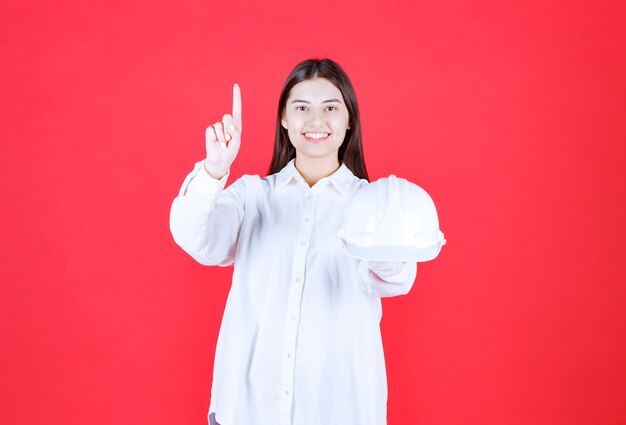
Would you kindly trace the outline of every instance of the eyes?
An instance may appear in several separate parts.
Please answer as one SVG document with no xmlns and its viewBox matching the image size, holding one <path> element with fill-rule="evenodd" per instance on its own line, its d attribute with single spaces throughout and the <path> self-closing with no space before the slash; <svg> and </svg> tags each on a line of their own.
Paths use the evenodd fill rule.
<svg viewBox="0 0 626 425">
<path fill-rule="evenodd" d="M 305 109 L 308 107 L 300 105 L 302 106 L 296 106 L 295 109 L 299 111 L 303 111 L 304 110 L 299 108 L 305 108 Z M 335 106 L 329 106 L 325 109 L 332 108 L 333 108 L 332 111 L 336 111 L 338 108 Z"/>
</svg>

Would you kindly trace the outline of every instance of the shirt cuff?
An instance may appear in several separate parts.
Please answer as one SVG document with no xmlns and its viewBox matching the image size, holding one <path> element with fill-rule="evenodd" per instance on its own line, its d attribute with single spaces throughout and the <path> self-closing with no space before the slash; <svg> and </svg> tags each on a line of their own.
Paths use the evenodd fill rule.
<svg viewBox="0 0 626 425">
<path fill-rule="evenodd" d="M 217 179 L 209 175 L 204 166 L 205 160 L 197 162 L 191 174 L 191 178 L 184 192 L 202 195 L 209 195 L 223 190 L 230 175 L 230 168 L 228 171 L 222 178 Z"/>
<path fill-rule="evenodd" d="M 375 273 L 380 277 L 384 279 L 384 278 L 392 276 L 398 274 L 403 271 L 406 262 L 392 261 L 367 261 L 368 268 Z"/>
<path fill-rule="evenodd" d="M 390 297 L 407 294 L 410 290 L 415 280 L 417 268 L 417 262 L 391 261 L 375 261 L 361 260 L 358 266 L 358 272 L 362 287 L 368 295 L 378 297 Z"/>
</svg>

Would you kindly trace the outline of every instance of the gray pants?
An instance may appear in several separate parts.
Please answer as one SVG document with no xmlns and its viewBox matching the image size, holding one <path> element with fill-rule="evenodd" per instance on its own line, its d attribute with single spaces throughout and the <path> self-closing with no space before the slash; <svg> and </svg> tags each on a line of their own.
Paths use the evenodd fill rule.
<svg viewBox="0 0 626 425">
<path fill-rule="evenodd" d="M 209 417 L 209 425 L 220 425 L 215 419 L 215 414 L 213 413 L 211 413 Z"/>
</svg>

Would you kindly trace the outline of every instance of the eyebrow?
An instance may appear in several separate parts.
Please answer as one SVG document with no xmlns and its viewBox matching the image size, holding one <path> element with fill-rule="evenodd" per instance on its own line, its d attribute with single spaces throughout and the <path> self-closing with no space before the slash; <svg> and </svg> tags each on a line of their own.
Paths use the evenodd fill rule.
<svg viewBox="0 0 626 425">
<path fill-rule="evenodd" d="M 339 99 L 334 98 L 332 99 L 326 100 L 321 103 L 325 103 L 336 102 L 341 103 Z M 292 103 L 300 102 L 305 103 L 312 103 L 310 102 L 305 100 L 297 99 L 296 99 L 291 102 Z"/>
</svg>

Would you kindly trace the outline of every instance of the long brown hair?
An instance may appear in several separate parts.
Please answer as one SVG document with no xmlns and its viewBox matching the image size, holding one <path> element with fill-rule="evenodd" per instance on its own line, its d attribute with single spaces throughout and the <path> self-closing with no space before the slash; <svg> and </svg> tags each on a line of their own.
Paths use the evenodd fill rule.
<svg viewBox="0 0 626 425">
<path fill-rule="evenodd" d="M 351 128 L 346 130 L 345 138 L 338 151 L 338 159 L 340 163 L 344 163 L 357 177 L 369 180 L 363 155 L 361 130 L 359 110 L 354 89 L 346 73 L 340 65 L 328 58 L 318 59 L 311 58 L 303 61 L 296 65 L 287 78 L 281 92 L 278 104 L 274 150 L 268 174 L 273 174 L 279 171 L 292 159 L 296 157 L 296 151 L 289 139 L 288 132 L 281 124 L 282 116 L 288 96 L 292 87 L 302 81 L 317 78 L 325 78 L 337 87 L 341 92 L 348 110 Z"/>
</svg>

